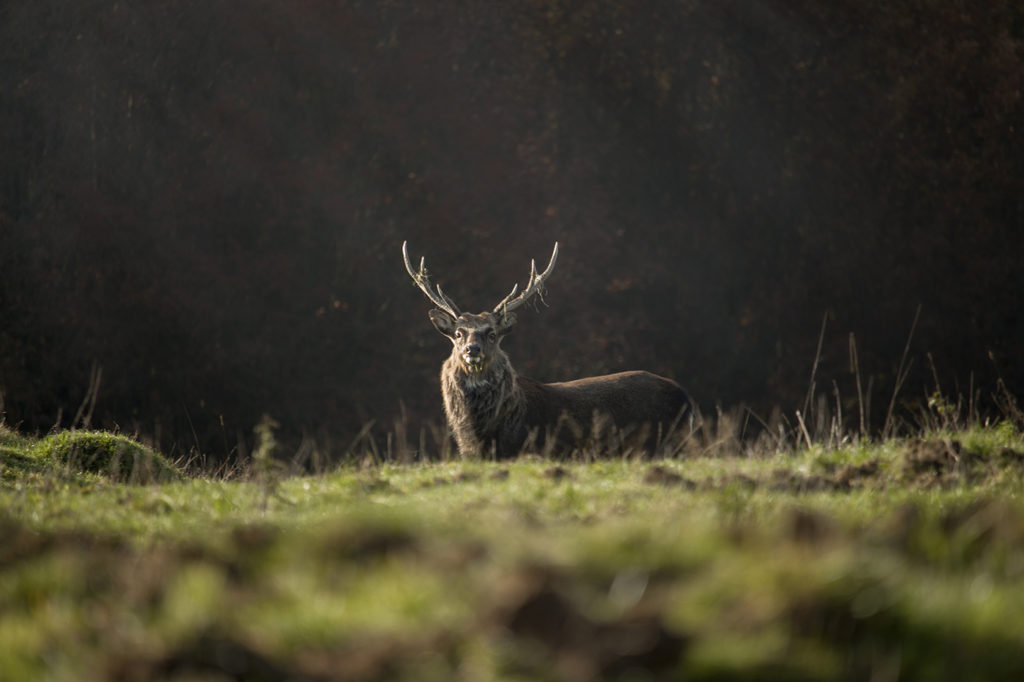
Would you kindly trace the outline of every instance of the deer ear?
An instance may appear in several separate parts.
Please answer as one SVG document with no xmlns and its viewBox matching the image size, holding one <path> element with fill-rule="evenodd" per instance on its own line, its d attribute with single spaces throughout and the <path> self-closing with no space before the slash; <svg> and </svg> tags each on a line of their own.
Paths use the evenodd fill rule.
<svg viewBox="0 0 1024 682">
<path fill-rule="evenodd" d="M 446 336 L 452 337 L 455 331 L 456 321 L 454 317 L 444 310 L 438 308 L 430 310 L 428 314 L 431 321 L 437 330 Z"/>
<path fill-rule="evenodd" d="M 508 334 L 515 325 L 517 321 L 516 315 L 513 313 L 508 313 L 501 317 L 497 326 L 497 333 L 501 336 Z"/>
</svg>

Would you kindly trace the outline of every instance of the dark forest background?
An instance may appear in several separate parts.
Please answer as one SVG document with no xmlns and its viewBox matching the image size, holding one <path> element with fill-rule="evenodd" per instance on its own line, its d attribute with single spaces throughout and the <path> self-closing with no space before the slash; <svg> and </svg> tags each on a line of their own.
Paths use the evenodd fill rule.
<svg viewBox="0 0 1024 682">
<path fill-rule="evenodd" d="M 817 383 L 822 393 L 856 401 L 848 346 L 854 334 L 864 385 L 870 381 L 878 428 L 918 306 L 903 400 L 918 403 L 934 390 L 933 363 L 944 392 L 988 399 L 1001 376 L 1013 392 L 1024 386 L 1024 8 L 1015 0 L 944 0 L 459 1 L 13 0 L 0 6 L 0 382 L 7 422 L 30 432 L 68 424 L 88 391 L 94 366 L 103 371 L 91 424 L 139 434 L 175 454 L 197 448 L 216 457 L 235 451 L 265 412 L 277 420 L 286 439 L 345 445 L 371 419 L 384 429 L 404 410 L 413 424 L 442 421 L 436 374 L 449 347 L 427 322 L 428 304 L 404 273 L 399 246 L 405 238 L 463 309 L 489 309 L 560 241 L 562 254 L 540 312 L 525 311 L 505 346 L 521 374 L 546 381 L 641 367 L 678 379 L 705 410 L 742 403 L 763 415 L 776 406 L 791 414 L 805 399 L 823 317 L 827 319 Z"/>
</svg>

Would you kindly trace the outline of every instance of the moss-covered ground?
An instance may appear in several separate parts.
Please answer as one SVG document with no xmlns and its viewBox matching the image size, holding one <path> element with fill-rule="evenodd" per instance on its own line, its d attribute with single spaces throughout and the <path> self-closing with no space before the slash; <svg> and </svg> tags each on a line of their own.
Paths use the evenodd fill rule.
<svg viewBox="0 0 1024 682">
<path fill-rule="evenodd" d="M 164 458 L 127 438 L 99 432 L 66 432 L 35 440 L 0 426 L 0 675 L 4 680 L 475 680 L 1024 679 L 1024 438 L 1008 423 L 992 428 L 873 443 L 749 456 L 689 456 L 677 459 L 558 462 L 529 457 L 511 462 L 346 465 L 320 476 L 255 475 L 232 480 L 180 474 Z"/>
</svg>

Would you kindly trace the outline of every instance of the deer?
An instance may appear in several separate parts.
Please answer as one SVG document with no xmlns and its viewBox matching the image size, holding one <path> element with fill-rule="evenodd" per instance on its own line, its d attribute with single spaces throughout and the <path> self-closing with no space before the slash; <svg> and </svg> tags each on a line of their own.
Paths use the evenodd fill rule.
<svg viewBox="0 0 1024 682">
<path fill-rule="evenodd" d="M 683 424 L 693 425 L 693 405 L 687 392 L 673 380 L 645 371 L 628 371 L 555 383 L 541 383 L 518 375 L 500 344 L 518 322 L 515 311 L 537 295 L 543 300 L 544 286 L 553 271 L 560 249 L 557 241 L 546 269 L 539 274 L 534 259 L 526 286 L 520 291 L 517 284 L 490 312 L 462 313 L 440 285 L 432 286 L 423 257 L 417 270 L 413 268 L 405 241 L 401 249 L 406 269 L 414 283 L 435 307 L 427 313 L 434 328 L 452 342 L 451 354 L 442 364 L 440 379 L 446 421 L 462 458 L 512 459 L 528 450 L 568 455 L 593 445 L 596 433 L 611 424 L 617 433 L 634 435 L 633 441 L 647 453 Z"/>
</svg>

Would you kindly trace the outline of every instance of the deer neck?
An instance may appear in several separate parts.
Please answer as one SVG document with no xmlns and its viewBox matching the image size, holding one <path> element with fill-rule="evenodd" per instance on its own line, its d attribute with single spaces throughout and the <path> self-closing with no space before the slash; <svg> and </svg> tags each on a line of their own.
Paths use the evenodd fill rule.
<svg viewBox="0 0 1024 682">
<path fill-rule="evenodd" d="M 444 373 L 450 380 L 455 388 L 468 399 L 497 392 L 518 393 L 517 375 L 510 362 L 504 352 L 499 350 L 486 369 L 479 371 L 472 371 L 467 368 L 457 353 L 453 352 L 444 365 Z"/>
<path fill-rule="evenodd" d="M 500 428 L 519 419 L 521 415 L 524 401 L 516 373 L 504 352 L 499 351 L 485 370 L 478 372 L 467 371 L 457 354 L 453 353 L 444 364 L 442 375 L 442 389 L 447 417 L 460 448 L 482 452 L 496 439 Z"/>
</svg>

